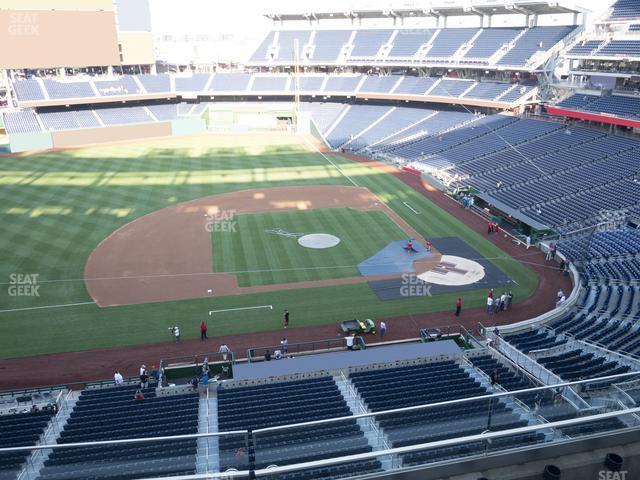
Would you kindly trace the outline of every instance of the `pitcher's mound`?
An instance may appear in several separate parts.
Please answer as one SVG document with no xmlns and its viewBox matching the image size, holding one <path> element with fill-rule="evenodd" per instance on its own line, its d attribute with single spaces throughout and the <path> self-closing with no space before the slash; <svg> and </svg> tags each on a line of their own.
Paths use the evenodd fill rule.
<svg viewBox="0 0 640 480">
<path fill-rule="evenodd" d="M 340 243 L 340 239 L 334 235 L 321 233 L 311 234 L 305 235 L 299 238 L 298 241 L 299 244 L 304 247 L 314 249 L 324 249 L 334 247 Z"/>
</svg>

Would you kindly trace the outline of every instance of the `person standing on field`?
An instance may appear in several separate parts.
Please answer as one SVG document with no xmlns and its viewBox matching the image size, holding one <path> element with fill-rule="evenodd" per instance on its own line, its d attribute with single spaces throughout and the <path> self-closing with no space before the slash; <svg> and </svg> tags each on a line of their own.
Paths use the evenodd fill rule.
<svg viewBox="0 0 640 480">
<path fill-rule="evenodd" d="M 458 317 L 460 316 L 462 305 L 462 300 L 459 296 L 456 302 L 455 316 Z"/>
<path fill-rule="evenodd" d="M 345 338 L 346 345 L 348 350 L 351 351 L 353 350 L 354 340 L 354 336 L 350 335 L 347 335 Z"/>
<path fill-rule="evenodd" d="M 285 309 L 284 311 L 283 318 L 284 324 L 284 328 L 288 328 L 289 324 L 289 311 Z"/>
<path fill-rule="evenodd" d="M 489 314 L 493 313 L 493 304 L 494 302 L 492 297 L 487 297 L 486 307 L 487 311 Z"/>
<path fill-rule="evenodd" d="M 205 322 L 206 321 L 202 321 L 200 325 L 201 337 L 201 341 L 207 339 L 207 326 Z"/>
<path fill-rule="evenodd" d="M 386 324 L 383 320 L 382 322 L 381 320 L 379 328 L 381 340 L 383 340 L 387 329 Z"/>
</svg>

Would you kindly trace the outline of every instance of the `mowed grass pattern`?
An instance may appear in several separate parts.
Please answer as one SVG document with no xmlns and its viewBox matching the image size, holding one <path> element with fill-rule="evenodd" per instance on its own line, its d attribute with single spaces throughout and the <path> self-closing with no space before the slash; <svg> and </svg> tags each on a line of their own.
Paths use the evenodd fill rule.
<svg viewBox="0 0 640 480">
<path fill-rule="evenodd" d="M 245 147 L 243 138 L 204 137 L 163 141 L 49 153 L 28 157 L 0 158 L 0 273 L 0 310 L 91 301 L 84 287 L 84 264 L 91 251 L 112 232 L 138 217 L 170 205 L 206 196 L 249 188 L 313 184 L 347 184 L 346 180 L 320 156 L 300 151 L 296 139 L 255 138 L 252 145 Z M 10 296 L 7 292 L 10 274 L 38 274 L 39 296 Z"/>
<path fill-rule="evenodd" d="M 138 217 L 171 204 L 210 195 L 246 189 L 298 185 L 348 185 L 352 184 L 321 155 L 307 152 L 295 136 L 251 135 L 216 135 L 99 147 L 16 158 L 0 158 L 0 310 L 91 301 L 84 288 L 83 271 L 87 256 L 101 240 L 121 226 Z M 198 338 L 201 319 L 208 320 L 210 337 L 280 329 L 282 308 L 289 308 L 293 326 L 336 324 L 347 318 L 376 318 L 453 310 L 458 293 L 381 302 L 365 283 L 321 288 L 288 290 L 245 295 L 106 308 L 90 305 L 0 313 L 0 357 L 7 358 L 49 353 L 171 341 L 166 326 L 179 324 L 183 338 Z M 360 185 L 368 188 L 425 237 L 459 236 L 500 268 L 519 285 L 513 291 L 517 303 L 532 293 L 537 285 L 537 276 L 471 229 L 392 176 L 337 156 L 333 159 L 343 172 Z M 8 294 L 9 275 L 13 273 L 40 273 L 40 297 L 13 297 Z M 274 305 L 274 311 L 253 310 L 223 313 L 213 318 L 207 315 L 208 310 L 235 308 L 250 305 Z M 465 308 L 484 305 L 486 289 L 464 293 Z M 402 203 L 406 201 L 422 213 L 416 216 Z"/>
<path fill-rule="evenodd" d="M 236 273 L 240 287 L 359 276 L 357 264 L 373 255 L 389 243 L 407 236 L 383 211 L 358 211 L 346 208 L 303 211 L 271 212 L 239 215 L 235 217 L 236 223 L 235 232 L 214 231 L 212 235 L 214 270 L 218 272 Z M 311 249 L 300 246 L 297 239 L 266 232 L 275 229 L 282 229 L 292 233 L 327 233 L 337 236 L 342 242 L 329 249 Z"/>
</svg>

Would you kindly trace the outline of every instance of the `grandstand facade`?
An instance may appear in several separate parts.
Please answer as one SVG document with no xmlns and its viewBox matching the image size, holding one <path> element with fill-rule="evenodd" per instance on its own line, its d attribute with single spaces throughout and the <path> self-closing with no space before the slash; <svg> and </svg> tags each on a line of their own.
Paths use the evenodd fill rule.
<svg viewBox="0 0 640 480">
<path fill-rule="evenodd" d="M 621 0 L 614 3 L 601 18 L 579 36 L 574 44 L 563 53 L 563 58 L 569 69 L 566 85 L 558 85 L 557 95 L 561 100 L 547 106 L 548 113 L 562 117 L 633 129 L 640 127 L 638 120 L 639 107 L 637 94 L 639 90 L 637 78 L 640 56 L 640 37 L 638 33 L 639 14 L 637 3 Z"/>
</svg>

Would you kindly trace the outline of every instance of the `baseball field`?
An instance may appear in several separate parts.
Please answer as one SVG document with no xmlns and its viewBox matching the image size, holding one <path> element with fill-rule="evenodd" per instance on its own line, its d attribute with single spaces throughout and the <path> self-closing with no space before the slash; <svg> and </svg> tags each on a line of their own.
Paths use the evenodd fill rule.
<svg viewBox="0 0 640 480">
<path fill-rule="evenodd" d="M 341 156 L 316 152 L 298 135 L 211 135 L 88 148 L 0 159 L 0 358 L 10 358 L 171 341 L 167 327 L 179 325 L 184 339 L 198 338 L 200 321 L 208 321 L 210 337 L 280 330 L 283 308 L 290 310 L 293 327 L 335 324 L 350 318 L 382 318 L 452 310 L 458 291 L 388 300 L 378 297 L 357 267 L 393 241 L 457 238 L 511 281 L 509 287 L 518 303 L 533 294 L 538 284 L 538 274 L 487 239 L 483 232 L 466 225 L 390 173 Z M 335 247 L 323 249 L 302 248 L 296 240 L 308 233 L 330 234 L 341 241 Z M 489 282 L 464 292 L 465 307 L 482 307 L 489 287 L 506 288 Z M 272 307 L 242 310 L 254 306 Z"/>
</svg>

